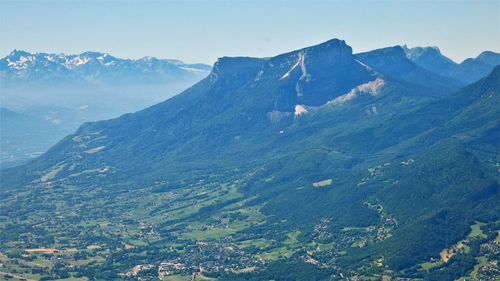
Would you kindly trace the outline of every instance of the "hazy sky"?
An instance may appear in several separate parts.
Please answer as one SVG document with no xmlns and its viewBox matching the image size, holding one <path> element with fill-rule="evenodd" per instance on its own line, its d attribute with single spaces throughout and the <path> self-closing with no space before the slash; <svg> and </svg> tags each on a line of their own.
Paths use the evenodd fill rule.
<svg viewBox="0 0 500 281">
<path fill-rule="evenodd" d="M 322 42 L 332 38 L 344 39 L 357 52 L 404 43 L 411 47 L 428 45 L 439 46 L 442 52 L 456 61 L 461 61 L 467 57 L 474 57 L 484 50 L 500 51 L 500 1 L 329 1 L 237 1 L 116 1 L 30 0 L 0 0 L 0 56 L 4 56 L 14 49 L 23 49 L 31 52 L 80 53 L 88 50 L 107 52 L 119 57 L 138 58 L 148 55 L 163 58 L 175 58 L 190 62 L 203 62 L 211 64 L 220 56 L 270 56 Z"/>
</svg>

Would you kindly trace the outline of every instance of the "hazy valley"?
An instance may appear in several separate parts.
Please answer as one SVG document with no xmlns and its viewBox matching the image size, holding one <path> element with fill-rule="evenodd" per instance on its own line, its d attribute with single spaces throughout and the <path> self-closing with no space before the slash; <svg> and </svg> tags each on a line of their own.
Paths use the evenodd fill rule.
<svg viewBox="0 0 500 281">
<path fill-rule="evenodd" d="M 134 60 L 117 58 L 105 53 L 87 52 L 77 55 L 35 53 L 15 50 L 0 60 L 0 81 L 1 87 L 0 96 L 2 115 L 2 130 L 0 163 L 2 167 L 18 165 L 44 152 L 51 146 L 86 122 L 114 118 L 126 113 L 136 111 L 164 100 L 182 91 L 203 78 L 210 72 L 210 66 L 202 64 L 186 64 L 177 60 L 167 60 L 150 57 Z M 38 130 L 33 130 L 29 127 L 36 126 Z"/>
</svg>

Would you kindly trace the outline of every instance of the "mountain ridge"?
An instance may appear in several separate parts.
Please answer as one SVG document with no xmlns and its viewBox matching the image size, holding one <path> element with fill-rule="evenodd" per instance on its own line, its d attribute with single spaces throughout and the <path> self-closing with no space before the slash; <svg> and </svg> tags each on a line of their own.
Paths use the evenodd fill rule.
<svg viewBox="0 0 500 281">
<path fill-rule="evenodd" d="M 126 79 L 120 81 L 125 82 L 134 76 L 128 73 L 141 74 L 156 75 L 152 81 L 161 77 L 167 78 L 171 75 L 185 73 L 182 75 L 206 75 L 210 69 L 210 66 L 202 64 L 186 64 L 179 60 L 165 59 L 159 59 L 152 57 L 145 57 L 137 60 L 117 58 L 107 53 L 89 51 L 78 54 L 69 54 L 30 53 L 20 50 L 14 50 L 8 55 L 0 60 L 0 71 L 2 79 L 15 79 L 30 78 L 34 80 L 41 79 L 50 79 L 49 73 L 56 76 L 65 75 L 71 75 L 74 79 L 79 77 L 88 82 L 95 83 L 98 76 L 104 76 L 106 71 L 120 71 L 122 72 L 111 76 L 117 78 L 122 74 Z M 38 69 L 44 69 L 45 73 L 45 77 L 32 73 Z"/>
<path fill-rule="evenodd" d="M 297 116 L 307 114 L 308 107 L 331 111 L 345 102 L 349 102 L 356 95 L 355 88 L 377 79 L 390 81 L 393 86 L 379 85 L 390 90 L 402 82 L 382 76 L 360 61 L 352 53 L 352 49 L 341 40 L 334 39 L 324 43 L 264 59 L 243 57 L 230 58 L 225 56 L 214 64 L 213 71 L 203 80 L 184 92 L 168 100 L 141 111 L 108 121 L 87 124 L 83 126 L 74 134 L 66 139 L 80 135 L 87 135 L 102 131 L 101 123 L 111 130 L 120 129 L 109 134 L 118 136 L 132 130 L 137 138 L 133 146 L 147 146 L 140 149 L 154 158 L 159 157 L 158 152 L 171 153 L 165 143 L 169 141 L 187 149 L 181 142 L 189 142 L 192 133 L 209 135 L 214 139 L 206 141 L 205 146 L 217 146 L 218 142 L 237 144 L 231 137 L 221 133 L 227 131 L 236 138 L 240 134 L 251 137 L 255 134 L 271 135 L 292 124 Z M 416 90 L 405 91 L 410 101 L 405 101 L 399 106 L 436 98 L 432 95 L 443 95 L 441 86 L 437 84 L 436 94 L 428 95 L 422 93 L 431 92 L 427 86 L 413 86 L 420 94 L 410 94 Z M 106 154 L 115 149 L 124 149 L 122 137 L 112 141 L 111 136 L 100 140 L 93 146 L 104 146 L 103 151 L 87 157 L 99 159 L 99 154 Z M 417 69 L 415 77 L 430 75 L 406 60 L 402 49 L 398 47 L 396 51 L 405 64 L 410 66 L 411 70 Z M 222 130 L 218 134 L 198 124 L 207 124 L 208 120 L 213 120 L 210 126 Z M 378 93 L 365 87 L 368 99 L 378 98 Z M 65 143 L 70 150 L 82 144 L 70 141 Z M 49 151 L 56 151 L 62 148 L 60 142 Z M 412 84 L 427 81 L 421 78 L 416 81 L 408 79 Z M 126 149 L 118 154 L 129 155 Z M 320 81 L 320 87 L 316 88 L 315 81 Z M 126 129 L 122 130 L 118 124 L 123 124 Z M 317 53 L 321 54 L 319 59 L 314 58 Z M 342 102 L 337 106 L 335 100 Z M 326 55 L 329 59 L 320 59 Z M 365 102 L 361 99 L 353 102 Z M 252 97 L 248 97 L 248 93 L 252 93 Z M 200 136 L 202 140 L 208 136 Z M 227 127 L 226 122 L 233 127 Z M 387 69 L 381 69 L 382 73 Z"/>
<path fill-rule="evenodd" d="M 420 47 L 408 48 L 405 44 L 403 47 L 409 59 L 424 68 L 437 74 L 461 81 L 466 84 L 474 82 L 487 75 L 496 65 L 500 65 L 500 54 L 492 51 L 484 51 L 474 58 L 468 58 L 459 63 L 456 62 L 443 55 L 437 47 Z"/>
</svg>

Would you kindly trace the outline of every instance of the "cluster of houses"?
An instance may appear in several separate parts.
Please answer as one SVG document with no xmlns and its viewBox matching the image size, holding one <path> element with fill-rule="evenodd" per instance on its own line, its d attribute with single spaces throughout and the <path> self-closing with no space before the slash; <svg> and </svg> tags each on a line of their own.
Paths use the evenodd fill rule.
<svg viewBox="0 0 500 281">
<path fill-rule="evenodd" d="M 487 243 L 481 244 L 481 251 L 485 253 L 487 258 L 488 258 L 488 262 L 483 266 L 478 269 L 479 276 L 481 277 L 481 280 L 490 281 L 497 281 L 500 274 L 500 261 L 496 257 L 500 251 L 500 244 L 498 240 L 495 239 Z M 500 232 L 498 232 L 498 237 L 500 237 Z"/>
<path fill-rule="evenodd" d="M 145 270 L 149 270 L 155 267 L 153 264 L 146 264 L 144 265 L 138 265 L 134 266 L 131 270 L 125 273 L 125 276 L 132 277 L 137 276 L 139 272 Z"/>
<path fill-rule="evenodd" d="M 161 262 L 159 267 L 158 268 L 158 275 L 160 278 L 166 276 L 167 276 L 184 273 L 186 272 L 187 268 L 185 264 L 178 262 Z M 191 268 L 194 272 L 198 272 L 200 268 L 196 266 L 192 266 Z"/>
</svg>

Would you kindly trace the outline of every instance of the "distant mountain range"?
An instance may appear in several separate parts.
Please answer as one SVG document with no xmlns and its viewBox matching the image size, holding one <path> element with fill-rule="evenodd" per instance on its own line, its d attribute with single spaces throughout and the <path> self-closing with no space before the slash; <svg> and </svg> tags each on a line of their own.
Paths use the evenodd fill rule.
<svg viewBox="0 0 500 281">
<path fill-rule="evenodd" d="M 500 65 L 500 54 L 490 51 L 483 52 L 475 58 L 468 58 L 459 64 L 444 56 L 437 47 L 420 47 L 410 48 L 403 46 L 404 49 L 409 59 L 420 66 L 435 73 L 461 81 L 465 83 L 471 83 L 480 79 L 489 73 L 495 66 Z"/>
<path fill-rule="evenodd" d="M 9 134 L 2 137 L 2 157 L 0 163 L 12 165 L 34 153 L 44 152 L 49 146 L 85 122 L 111 118 L 122 114 L 139 110 L 164 100 L 180 92 L 208 75 L 212 67 L 202 64 L 186 64 L 177 60 L 166 60 L 150 57 L 134 60 L 117 58 L 105 53 L 87 52 L 77 55 L 34 53 L 16 50 L 0 60 L 1 107 L 35 119 L 52 122 L 54 126 L 45 126 L 46 131 L 36 130 L 42 134 L 19 143 L 14 151 L 6 142 L 12 143 L 11 137 L 18 138 L 35 132 L 24 131 L 25 126 L 13 127 Z M 46 141 L 40 143 L 41 138 Z"/>
<path fill-rule="evenodd" d="M 207 77 L 176 96 L 143 110 L 110 120 L 87 123 L 29 163 L 2 171 L 0 194 L 0 217 L 8 218 L 9 224 L 0 224 L 0 233 L 1 251 L 9 253 L 25 248 L 72 248 L 94 261 L 78 267 L 67 267 L 70 274 L 98 279 L 118 279 L 144 269 L 143 274 L 157 274 L 163 270 L 169 272 L 171 264 L 181 264 L 175 274 L 198 274 L 222 280 L 353 280 L 399 278 L 418 280 L 454 280 L 476 276 L 481 280 L 495 277 L 500 215 L 500 180 L 498 171 L 500 144 L 500 67 L 489 61 L 496 56 L 490 53 L 457 65 L 442 56 L 441 61 L 426 58 L 425 52 L 437 53 L 434 48 L 419 50 L 396 46 L 357 54 L 342 40 L 334 39 L 324 43 L 268 58 L 224 57 L 218 60 Z M 448 74 L 471 65 L 486 65 L 489 69 L 485 76 L 471 84 L 466 83 L 485 69 L 475 66 L 465 72 L 465 79 Z M 60 273 L 46 272 L 52 277 Z"/>
<path fill-rule="evenodd" d="M 19 50 L 15 50 L 0 61 L 0 77 L 3 83 L 16 83 L 20 80 L 24 83 L 61 83 L 68 82 L 73 83 L 77 82 L 95 85 L 117 83 L 129 84 L 142 83 L 166 83 L 186 81 L 190 82 L 194 79 L 199 79 L 207 75 L 212 67 L 202 64 L 186 64 L 178 60 L 159 59 L 152 57 L 146 57 L 136 60 L 116 58 L 106 53 L 92 52 L 86 52 L 76 55 L 37 53 L 30 53 Z"/>
</svg>

